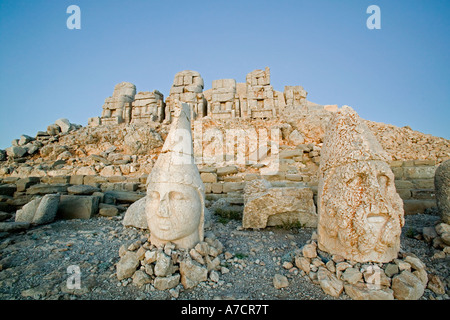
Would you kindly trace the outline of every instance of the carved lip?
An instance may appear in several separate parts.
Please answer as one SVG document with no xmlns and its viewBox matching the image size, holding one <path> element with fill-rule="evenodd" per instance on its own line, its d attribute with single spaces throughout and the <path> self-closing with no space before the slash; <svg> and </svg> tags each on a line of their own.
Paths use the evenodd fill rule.
<svg viewBox="0 0 450 320">
<path fill-rule="evenodd" d="M 166 231 L 170 229 L 171 225 L 169 221 L 163 218 L 161 220 L 160 218 L 158 225 L 159 225 L 159 229 L 162 230 Z"/>
<path fill-rule="evenodd" d="M 367 221 L 372 224 L 380 224 L 386 222 L 387 218 L 388 218 L 386 214 L 376 213 L 370 213 L 367 217 Z"/>
</svg>

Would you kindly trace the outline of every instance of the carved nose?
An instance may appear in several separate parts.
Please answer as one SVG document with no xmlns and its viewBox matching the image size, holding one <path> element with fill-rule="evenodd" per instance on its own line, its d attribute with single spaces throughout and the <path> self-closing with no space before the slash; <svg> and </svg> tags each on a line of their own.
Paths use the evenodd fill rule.
<svg viewBox="0 0 450 320">
<path fill-rule="evenodd" d="M 168 207 L 169 202 L 167 196 L 165 196 L 161 201 L 160 203 L 159 210 L 158 212 L 161 217 L 167 218 L 170 216 L 169 205 Z"/>
</svg>

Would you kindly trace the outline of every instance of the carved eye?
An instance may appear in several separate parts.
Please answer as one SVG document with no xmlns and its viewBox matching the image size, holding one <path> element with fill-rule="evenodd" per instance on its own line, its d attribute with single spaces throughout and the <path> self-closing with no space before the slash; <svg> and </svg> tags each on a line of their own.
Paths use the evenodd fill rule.
<svg viewBox="0 0 450 320">
<path fill-rule="evenodd" d="M 171 191 L 169 194 L 170 201 L 171 200 L 187 200 L 187 198 L 183 195 L 184 194 L 179 192 L 173 191 Z"/>
<path fill-rule="evenodd" d="M 148 194 L 149 199 L 152 201 L 157 201 L 155 200 L 159 201 L 160 199 L 160 194 L 158 192 L 154 191 L 150 191 Z"/>
<path fill-rule="evenodd" d="M 347 180 L 347 185 L 355 185 L 359 184 L 360 180 L 361 182 L 362 177 L 359 175 L 357 175 Z"/>
</svg>

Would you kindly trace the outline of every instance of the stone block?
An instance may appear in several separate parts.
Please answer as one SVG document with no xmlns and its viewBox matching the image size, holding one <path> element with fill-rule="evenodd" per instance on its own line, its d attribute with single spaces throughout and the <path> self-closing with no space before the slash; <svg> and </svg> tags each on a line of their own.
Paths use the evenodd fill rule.
<svg viewBox="0 0 450 320">
<path fill-rule="evenodd" d="M 69 185 L 67 184 L 52 184 L 54 185 L 40 183 L 42 184 L 37 184 L 33 185 L 27 189 L 26 193 L 29 195 L 42 195 L 56 193 L 67 193 L 67 190 Z"/>
<path fill-rule="evenodd" d="M 141 193 L 125 191 L 106 191 L 105 193 L 105 197 L 108 196 L 116 199 L 117 202 L 122 203 L 133 203 L 139 200 L 144 197 L 145 197 L 145 194 Z"/>
<path fill-rule="evenodd" d="M 418 200 L 411 199 L 407 200 L 403 200 L 404 207 L 404 211 L 405 215 L 415 214 L 424 213 L 425 210 L 436 206 L 436 201 L 432 200 Z"/>
<path fill-rule="evenodd" d="M 432 190 L 426 189 L 413 189 L 415 190 L 411 190 L 412 197 L 413 199 L 422 200 L 435 200 L 435 191 L 433 188 Z"/>
<path fill-rule="evenodd" d="M 435 166 L 420 166 L 418 167 L 405 167 L 404 170 L 404 175 L 406 179 L 434 179 L 434 176 L 436 168 Z"/>
<path fill-rule="evenodd" d="M 13 196 L 17 189 L 16 185 L 14 184 L 3 184 L 5 185 L 0 185 L 0 195 L 9 196 Z"/>
<path fill-rule="evenodd" d="M 303 180 L 303 176 L 300 174 L 286 174 L 285 178 L 288 180 L 293 181 L 301 181 Z"/>
<path fill-rule="evenodd" d="M 244 190 L 245 184 L 244 182 L 226 182 L 224 183 L 223 184 L 223 193 L 227 193 L 231 192 L 240 191 Z"/>
<path fill-rule="evenodd" d="M 411 181 L 405 180 L 395 180 L 395 186 L 397 190 L 400 189 L 413 189 L 414 187 L 413 183 Z"/>
<path fill-rule="evenodd" d="M 413 188 L 410 189 L 434 189 L 434 179 L 416 179 L 411 181 L 413 185 Z"/>
<path fill-rule="evenodd" d="M 235 166 L 225 166 L 227 167 L 222 167 L 217 169 L 217 175 L 219 176 L 223 176 L 231 174 L 235 174 L 238 173 L 238 168 Z"/>
<path fill-rule="evenodd" d="M 31 186 L 36 184 L 40 183 L 40 178 L 38 177 L 28 177 L 20 179 L 16 182 L 17 190 L 18 192 L 22 192 L 24 191 Z"/>
<path fill-rule="evenodd" d="M 411 190 L 409 189 L 397 189 L 397 192 L 402 199 L 405 200 L 410 199 L 411 197 Z"/>
<path fill-rule="evenodd" d="M 70 179 L 69 183 L 73 185 L 82 185 L 84 182 L 84 177 L 86 176 L 82 175 L 73 175 L 69 177 L 71 178 Z"/>
<path fill-rule="evenodd" d="M 211 189 L 212 193 L 217 194 L 221 194 L 223 191 L 223 183 L 217 182 L 219 183 L 212 183 L 211 185 Z"/>
<path fill-rule="evenodd" d="M 99 202 L 99 198 L 94 196 L 67 195 L 61 195 L 60 202 L 58 208 L 57 216 L 62 219 L 88 219 L 98 212 Z"/>
<path fill-rule="evenodd" d="M 316 227 L 318 219 L 311 189 L 304 187 L 280 187 L 272 187 L 268 181 L 259 179 L 247 183 L 244 193 L 244 199 L 243 228 L 264 228 L 267 226 L 273 226 L 294 223 L 298 223 L 305 227 Z"/>
<path fill-rule="evenodd" d="M 203 172 L 200 175 L 203 182 L 206 183 L 216 183 L 217 181 L 217 175 L 215 173 Z"/>
</svg>

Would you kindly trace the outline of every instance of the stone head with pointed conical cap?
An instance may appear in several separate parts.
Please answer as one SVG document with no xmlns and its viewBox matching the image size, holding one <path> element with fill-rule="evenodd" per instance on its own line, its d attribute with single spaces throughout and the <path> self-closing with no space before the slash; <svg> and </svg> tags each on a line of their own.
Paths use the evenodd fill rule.
<svg viewBox="0 0 450 320">
<path fill-rule="evenodd" d="M 204 231 L 205 207 L 204 201 L 205 191 L 198 169 L 194 161 L 193 146 L 191 129 L 190 108 L 188 104 L 177 101 L 175 105 L 174 119 L 162 150 L 147 180 L 146 216 L 150 232 L 150 239 L 153 244 L 158 245 L 170 242 L 174 243 L 180 248 L 193 248 L 198 242 L 203 241 Z"/>
<path fill-rule="evenodd" d="M 319 248 L 332 254 L 337 254 L 347 259 L 360 262 L 372 261 L 377 262 L 387 262 L 396 258 L 400 247 L 400 240 L 401 228 L 404 224 L 402 200 L 396 192 L 393 174 L 387 162 L 391 160 L 369 128 L 352 108 L 345 106 L 335 113 L 330 122 L 325 135 L 321 155 L 318 197 L 318 208 L 319 220 L 318 224 Z"/>
</svg>

